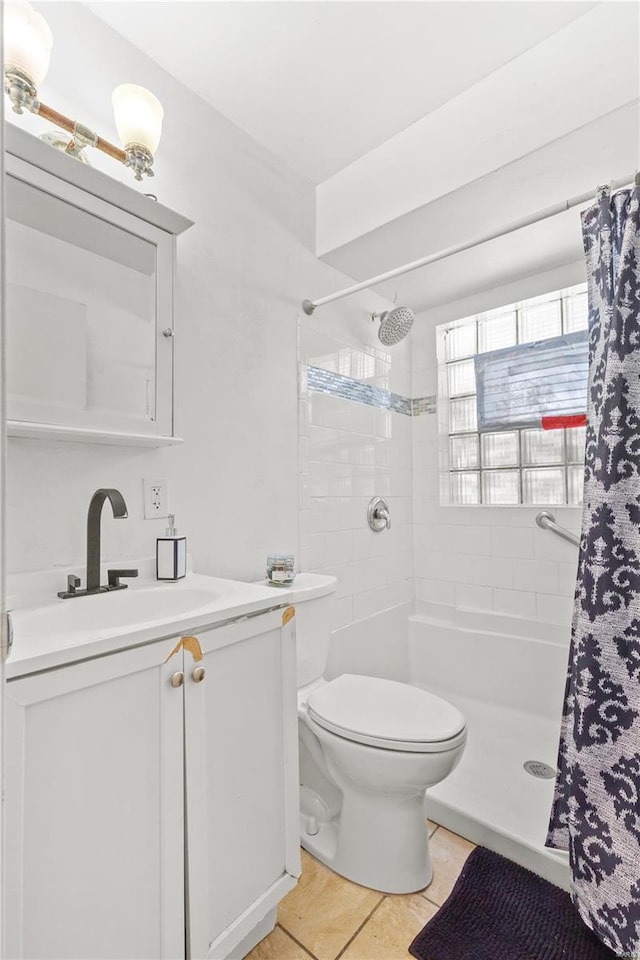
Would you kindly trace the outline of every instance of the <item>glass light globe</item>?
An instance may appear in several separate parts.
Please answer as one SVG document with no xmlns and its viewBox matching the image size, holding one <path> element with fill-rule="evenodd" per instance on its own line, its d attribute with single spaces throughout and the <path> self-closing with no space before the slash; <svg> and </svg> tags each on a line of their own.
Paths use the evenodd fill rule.
<svg viewBox="0 0 640 960">
<path fill-rule="evenodd" d="M 155 154 L 161 135 L 163 115 L 162 105 L 155 95 L 143 87 L 132 84 L 123 84 L 113 90 L 112 99 L 116 126 L 121 142 L 125 147 L 131 144 L 139 144 Z"/>
<path fill-rule="evenodd" d="M 47 73 L 53 41 L 52 33 L 44 17 L 33 9 L 26 0 L 7 0 L 4 6 L 4 72 L 11 68 L 18 69 L 27 75 L 37 89 L 43 81 Z"/>
</svg>

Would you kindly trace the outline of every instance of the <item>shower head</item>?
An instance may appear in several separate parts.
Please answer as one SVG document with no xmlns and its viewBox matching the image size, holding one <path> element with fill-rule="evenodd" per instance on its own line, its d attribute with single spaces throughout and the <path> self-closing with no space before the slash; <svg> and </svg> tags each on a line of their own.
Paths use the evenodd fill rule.
<svg viewBox="0 0 640 960">
<path fill-rule="evenodd" d="M 391 346 L 396 344 L 402 340 L 410 331 L 415 319 L 414 311 L 410 308 L 405 306 L 394 307 L 391 311 L 386 311 L 381 314 L 372 314 L 372 320 L 380 319 L 380 327 L 378 333 L 379 339 L 384 345 Z"/>
</svg>

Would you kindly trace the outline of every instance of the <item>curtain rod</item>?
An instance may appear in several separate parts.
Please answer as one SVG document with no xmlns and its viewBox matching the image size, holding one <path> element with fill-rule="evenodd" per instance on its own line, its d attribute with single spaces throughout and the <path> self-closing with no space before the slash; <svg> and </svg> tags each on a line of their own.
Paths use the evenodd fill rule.
<svg viewBox="0 0 640 960">
<path fill-rule="evenodd" d="M 556 204 L 490 232 L 465 242 L 454 245 L 378 275 L 332 294 L 313 301 L 305 299 L 302 304 L 304 312 L 308 315 L 312 315 L 316 308 L 425 266 L 445 259 L 454 255 L 547 219 L 594 199 L 594 193 L 591 191 Z M 616 190 L 635 182 L 636 186 L 640 186 L 640 172 L 612 182 L 608 185 L 611 190 Z"/>
</svg>

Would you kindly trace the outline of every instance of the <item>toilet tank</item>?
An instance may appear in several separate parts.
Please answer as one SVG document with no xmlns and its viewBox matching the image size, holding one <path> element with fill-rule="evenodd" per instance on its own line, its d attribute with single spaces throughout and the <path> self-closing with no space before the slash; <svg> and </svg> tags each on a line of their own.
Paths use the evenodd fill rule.
<svg viewBox="0 0 640 960">
<path fill-rule="evenodd" d="M 296 609 L 297 687 L 302 687 L 323 675 L 326 666 L 332 629 L 332 615 L 333 597 L 337 584 L 337 578 L 312 574 L 299 574 L 294 584 L 289 590 L 292 595 L 291 600 Z"/>
</svg>

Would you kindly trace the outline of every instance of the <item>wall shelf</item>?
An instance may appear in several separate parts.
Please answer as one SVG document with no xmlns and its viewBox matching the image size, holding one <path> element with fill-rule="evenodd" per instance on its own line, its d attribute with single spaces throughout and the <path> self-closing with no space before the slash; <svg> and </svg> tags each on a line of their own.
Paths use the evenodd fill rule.
<svg viewBox="0 0 640 960">
<path fill-rule="evenodd" d="M 83 428 L 52 424 L 13 420 L 9 419 L 6 424 L 8 438 L 14 438 L 103 444 L 110 445 L 131 446 L 153 448 L 180 444 L 184 442 L 182 438 L 171 436 L 140 434 Z"/>
</svg>

